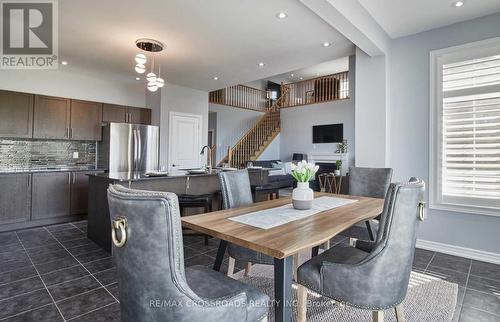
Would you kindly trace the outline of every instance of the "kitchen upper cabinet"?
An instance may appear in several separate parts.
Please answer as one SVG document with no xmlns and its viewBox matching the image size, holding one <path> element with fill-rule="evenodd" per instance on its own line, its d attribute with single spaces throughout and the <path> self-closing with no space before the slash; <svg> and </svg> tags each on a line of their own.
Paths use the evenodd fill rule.
<svg viewBox="0 0 500 322">
<path fill-rule="evenodd" d="M 10 174 L 0 175 L 0 185 L 2 187 L 2 193 L 0 193 L 0 224 L 8 224 L 28 221 L 30 219 L 31 191 L 31 178 L 30 174 L 25 173 L 21 174 Z"/>
<path fill-rule="evenodd" d="M 129 107 L 128 110 L 128 123 L 143 124 L 150 125 L 151 123 L 151 109 L 141 108 Z"/>
<path fill-rule="evenodd" d="M 76 100 L 71 100 L 70 127 L 70 138 L 73 140 L 93 140 L 100 141 L 102 134 L 101 126 L 102 110 L 102 104 L 100 103 Z"/>
<path fill-rule="evenodd" d="M 104 171 L 91 171 L 87 172 L 72 172 L 71 199 L 71 215 L 75 215 L 86 214 L 88 209 L 88 194 L 89 178 L 87 174 L 94 173 L 101 173 Z"/>
<path fill-rule="evenodd" d="M 34 95 L 30 94 L 12 92 L 8 91 L 0 91 L 0 137 L 21 138 L 32 138 L 33 113 L 33 105 Z"/>
<path fill-rule="evenodd" d="M 36 220 L 43 219 L 66 216 L 69 216 L 70 208 L 71 172 L 52 172 L 50 173 L 34 173 L 32 179 L 32 220 Z"/>
<path fill-rule="evenodd" d="M 36 95 L 35 98 L 34 111 L 33 134 L 33 138 L 56 139 L 69 139 L 70 125 L 70 100 L 65 98 L 42 96 Z"/>
<path fill-rule="evenodd" d="M 102 121 L 105 122 L 111 122 L 126 123 L 128 114 L 127 113 L 127 107 L 125 106 L 110 104 L 103 104 Z"/>
<path fill-rule="evenodd" d="M 130 107 L 120 105 L 108 104 L 103 104 L 102 122 L 107 122 L 130 123 L 138 124 L 142 124 L 151 125 L 151 109 L 144 108 Z"/>
</svg>

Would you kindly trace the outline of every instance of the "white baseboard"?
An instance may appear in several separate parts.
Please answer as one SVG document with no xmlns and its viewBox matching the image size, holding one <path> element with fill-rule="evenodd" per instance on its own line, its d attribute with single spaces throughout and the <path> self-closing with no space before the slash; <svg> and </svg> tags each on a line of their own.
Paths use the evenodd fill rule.
<svg viewBox="0 0 500 322">
<path fill-rule="evenodd" d="M 438 252 L 462 257 L 496 264 L 500 264 L 500 254 L 496 253 L 483 251 L 479 250 L 446 244 L 432 241 L 418 239 L 416 244 L 417 248 L 419 248 Z"/>
</svg>

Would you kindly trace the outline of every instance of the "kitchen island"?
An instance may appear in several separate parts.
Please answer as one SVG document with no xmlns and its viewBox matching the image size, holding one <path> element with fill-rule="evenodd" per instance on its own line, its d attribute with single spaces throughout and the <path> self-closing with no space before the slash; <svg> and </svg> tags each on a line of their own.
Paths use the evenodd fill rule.
<svg viewBox="0 0 500 322">
<path fill-rule="evenodd" d="M 144 190 L 155 191 L 172 192 L 177 194 L 194 195 L 214 194 L 215 200 L 219 199 L 220 186 L 218 176 L 219 170 L 214 170 L 209 173 L 197 174 L 187 174 L 181 173 L 173 175 L 153 177 L 147 176 L 142 173 L 121 172 L 89 174 L 88 223 L 87 237 L 92 240 L 107 251 L 111 251 L 111 223 L 109 213 L 109 208 L 107 198 L 107 189 L 110 184 L 119 184 L 129 188 Z M 267 183 L 269 173 L 267 169 L 249 169 L 250 182 L 252 186 L 260 186 Z M 216 202 L 215 211 L 220 202 Z"/>
</svg>

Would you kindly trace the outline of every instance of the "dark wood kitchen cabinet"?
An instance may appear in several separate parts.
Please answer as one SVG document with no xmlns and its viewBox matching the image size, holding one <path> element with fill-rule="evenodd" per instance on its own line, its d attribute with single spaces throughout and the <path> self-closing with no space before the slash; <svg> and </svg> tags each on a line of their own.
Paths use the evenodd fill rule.
<svg viewBox="0 0 500 322">
<path fill-rule="evenodd" d="M 69 216 L 70 207 L 71 185 L 71 172 L 52 172 L 50 173 L 34 173 L 32 179 L 32 220 L 44 219 L 65 216 Z"/>
<path fill-rule="evenodd" d="M 150 125 L 151 123 L 151 109 L 142 108 L 130 107 L 129 106 L 128 111 L 129 116 L 128 123 L 141 124 Z"/>
<path fill-rule="evenodd" d="M 127 108 L 126 106 L 111 104 L 103 104 L 102 121 L 103 122 L 111 122 L 126 123 L 127 121 Z"/>
<path fill-rule="evenodd" d="M 70 127 L 70 138 L 73 140 L 87 140 L 100 141 L 102 136 L 101 124 L 102 112 L 102 104 L 95 102 L 76 100 L 71 100 Z"/>
<path fill-rule="evenodd" d="M 34 111 L 33 134 L 33 138 L 52 139 L 69 139 L 70 133 L 69 134 L 70 122 L 70 99 L 37 95 L 35 97 Z"/>
<path fill-rule="evenodd" d="M 0 137 L 21 138 L 32 138 L 33 114 L 33 107 L 34 95 L 7 91 L 0 91 Z"/>
<path fill-rule="evenodd" d="M 104 171 L 91 171 L 87 172 L 72 172 L 71 197 L 71 207 L 70 211 L 71 215 L 79 215 L 87 213 L 88 205 L 88 193 L 89 179 L 88 174 L 93 173 L 101 173 Z"/>
<path fill-rule="evenodd" d="M 151 109 L 145 108 L 129 107 L 121 105 L 109 104 L 103 104 L 102 122 L 110 122 L 129 123 L 151 125 Z"/>
<path fill-rule="evenodd" d="M 0 224 L 11 224 L 29 221 L 30 217 L 31 195 L 31 175 L 28 173 L 22 173 L 20 174 L 8 174 L 0 175 L 0 186 L 3 187 L 0 196 Z"/>
</svg>

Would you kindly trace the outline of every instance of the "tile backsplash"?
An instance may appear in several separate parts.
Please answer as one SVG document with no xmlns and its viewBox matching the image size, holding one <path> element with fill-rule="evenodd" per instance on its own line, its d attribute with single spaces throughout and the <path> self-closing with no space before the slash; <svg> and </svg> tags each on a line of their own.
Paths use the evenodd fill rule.
<svg viewBox="0 0 500 322">
<path fill-rule="evenodd" d="M 38 170 L 72 168 L 91 169 L 95 167 L 96 161 L 96 142 L 92 141 L 78 141 L 15 139 L 0 139 L 0 171 Z M 73 158 L 73 152 L 78 152 L 78 158 Z"/>
</svg>

